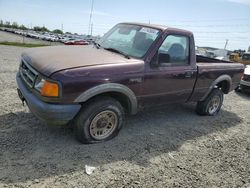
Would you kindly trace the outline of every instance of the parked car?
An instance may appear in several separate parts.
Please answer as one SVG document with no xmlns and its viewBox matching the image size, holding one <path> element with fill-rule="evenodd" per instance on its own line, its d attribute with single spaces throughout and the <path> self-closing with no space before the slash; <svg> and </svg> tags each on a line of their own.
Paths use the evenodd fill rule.
<svg viewBox="0 0 250 188">
<path fill-rule="evenodd" d="M 89 45 L 89 42 L 88 42 L 84 40 L 78 40 L 72 39 L 74 40 L 70 40 L 63 43 L 66 45 Z"/>
<path fill-rule="evenodd" d="M 61 39 L 63 43 L 70 42 L 70 41 L 74 41 L 76 39 L 74 38 L 65 38 Z"/>
<path fill-rule="evenodd" d="M 249 65 L 247 66 L 246 67 L 244 73 L 240 82 L 240 84 L 238 88 L 236 88 L 236 91 L 243 91 L 250 92 L 250 65 Z"/>
<path fill-rule="evenodd" d="M 31 111 L 40 119 L 50 124 L 60 125 L 69 123 L 73 128 L 77 139 L 83 143 L 94 143 L 106 141 L 117 135 L 124 122 L 124 114 L 135 114 L 143 109 L 167 105 L 171 103 L 197 102 L 196 112 L 201 115 L 215 116 L 220 110 L 223 102 L 223 96 L 236 88 L 240 82 L 244 69 L 242 64 L 218 60 L 195 55 L 195 46 L 193 34 L 189 31 L 156 25 L 133 23 L 122 23 L 117 25 L 106 34 L 93 46 L 73 46 L 69 47 L 61 46 L 30 49 L 22 54 L 20 66 L 17 76 L 18 93 L 21 100 L 26 102 Z"/>
</svg>

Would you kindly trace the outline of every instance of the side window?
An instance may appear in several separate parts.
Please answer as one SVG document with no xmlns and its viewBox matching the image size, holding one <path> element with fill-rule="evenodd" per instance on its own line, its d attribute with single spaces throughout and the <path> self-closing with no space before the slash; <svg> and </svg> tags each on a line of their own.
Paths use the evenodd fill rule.
<svg viewBox="0 0 250 188">
<path fill-rule="evenodd" d="M 169 35 L 164 41 L 158 51 L 158 60 L 160 64 L 189 64 L 189 38 L 185 36 L 177 35 Z"/>
</svg>

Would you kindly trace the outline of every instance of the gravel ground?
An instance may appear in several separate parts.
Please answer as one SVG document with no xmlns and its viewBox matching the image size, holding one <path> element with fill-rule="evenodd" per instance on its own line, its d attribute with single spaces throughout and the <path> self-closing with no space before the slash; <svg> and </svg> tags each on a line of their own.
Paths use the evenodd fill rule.
<svg viewBox="0 0 250 188">
<path fill-rule="evenodd" d="M 62 43 L 58 42 L 54 42 L 46 41 L 38 39 L 28 38 L 30 37 L 24 37 L 20 35 L 8 32 L 2 31 L 0 31 L 0 42 L 7 42 L 5 41 L 12 42 L 26 43 L 31 44 L 36 44 L 53 45 L 62 45 Z"/>
<path fill-rule="evenodd" d="M 16 91 L 15 75 L 18 67 L 20 54 L 25 48 L 5 46 L 0 46 L 0 180 L 0 187 L 100 187 L 225 187 L 250 187 L 250 114 L 249 110 L 250 102 L 250 96 L 233 92 L 226 96 L 221 112 L 215 117 L 200 117 L 195 114 L 193 104 L 177 105 L 171 105 L 167 108 L 151 112 L 145 112 L 132 117 L 128 117 L 125 125 L 118 136 L 109 142 L 92 145 L 82 145 L 75 140 L 71 129 L 52 127 L 38 121 L 19 100 Z M 97 167 L 91 175 L 85 174 L 85 165 Z"/>
</svg>

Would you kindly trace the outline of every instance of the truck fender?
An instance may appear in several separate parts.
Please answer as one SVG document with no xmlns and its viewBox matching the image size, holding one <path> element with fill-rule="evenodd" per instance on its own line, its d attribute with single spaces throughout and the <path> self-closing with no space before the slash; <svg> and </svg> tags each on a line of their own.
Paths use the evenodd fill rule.
<svg viewBox="0 0 250 188">
<path fill-rule="evenodd" d="M 116 92 L 124 95 L 125 96 L 126 96 L 130 103 L 130 106 L 131 114 L 136 114 L 137 112 L 137 99 L 133 91 L 127 87 L 123 85 L 114 83 L 105 83 L 107 84 L 103 84 L 99 85 L 87 90 L 81 94 L 76 98 L 74 102 L 79 103 L 85 102 L 94 97 L 98 95 L 110 92 Z"/>
<path fill-rule="evenodd" d="M 227 91 L 224 93 L 227 94 L 230 90 L 231 92 L 232 82 L 232 78 L 228 75 L 223 75 L 219 76 L 215 81 L 213 81 L 205 95 L 204 95 L 200 101 L 202 101 L 206 99 L 206 98 L 210 93 L 213 89 L 217 87 L 217 84 L 223 81 L 227 81 L 228 85 L 229 86 Z"/>
</svg>

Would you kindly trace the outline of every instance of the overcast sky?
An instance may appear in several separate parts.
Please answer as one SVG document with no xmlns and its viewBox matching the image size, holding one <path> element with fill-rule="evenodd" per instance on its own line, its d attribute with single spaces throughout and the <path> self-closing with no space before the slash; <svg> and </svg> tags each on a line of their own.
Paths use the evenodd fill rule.
<svg viewBox="0 0 250 188">
<path fill-rule="evenodd" d="M 162 24 L 174 27 L 182 28 L 190 30 L 194 32 L 196 40 L 196 45 L 201 46 L 209 46 L 213 47 L 224 48 L 226 39 L 229 39 L 228 49 L 247 49 L 250 45 L 250 0 L 171 0 L 123 0 L 94 0 L 93 25 L 93 33 L 96 35 L 103 35 L 107 30 L 118 22 L 131 21 Z M 61 28 L 63 23 L 63 30 L 73 32 L 84 34 L 88 34 L 89 16 L 92 0 L 0 0 L 0 19 L 13 22 L 14 21 L 27 26 L 45 26 L 51 29 Z"/>
</svg>

